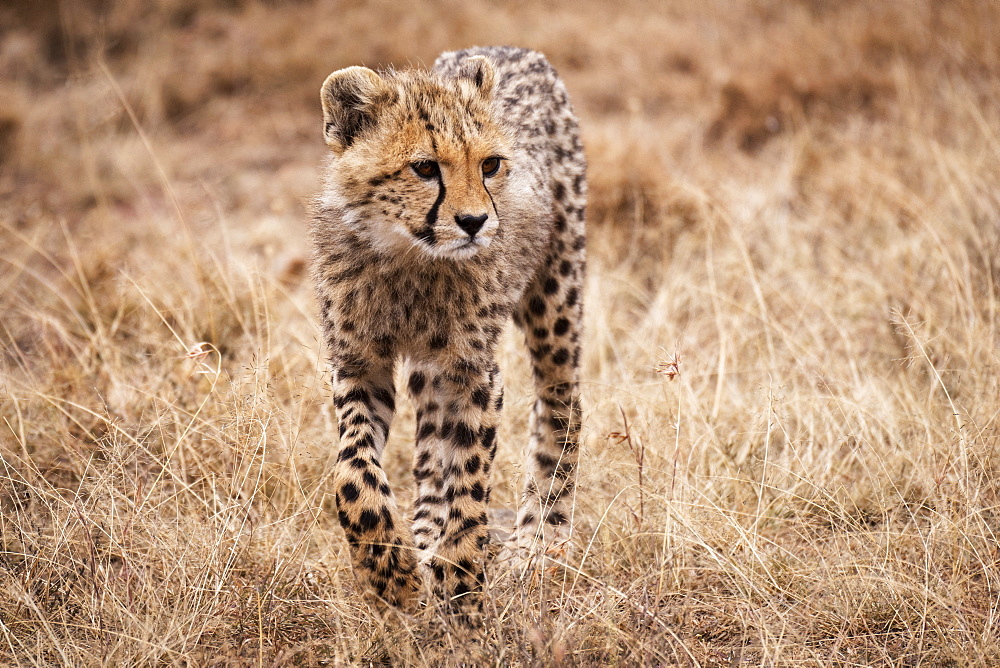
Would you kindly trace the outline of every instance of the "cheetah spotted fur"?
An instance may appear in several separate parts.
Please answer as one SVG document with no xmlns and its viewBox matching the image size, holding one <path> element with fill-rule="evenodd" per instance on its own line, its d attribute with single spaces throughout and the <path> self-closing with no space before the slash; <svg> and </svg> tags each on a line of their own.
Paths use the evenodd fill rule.
<svg viewBox="0 0 1000 668">
<path fill-rule="evenodd" d="M 537 395 L 531 418 L 525 484 L 512 542 L 521 548 L 535 546 L 567 527 L 578 456 L 580 405 L 578 392 L 585 241 L 586 167 L 577 122 L 563 84 L 542 54 L 507 46 L 444 53 L 430 71 L 377 71 L 355 66 L 332 73 L 320 89 L 329 159 L 312 218 L 313 269 L 325 341 L 329 351 L 340 444 L 333 474 L 338 516 L 349 543 L 355 575 L 364 588 L 390 604 L 406 607 L 414 602 L 426 571 L 440 596 L 456 607 L 475 605 L 482 587 L 491 469 L 504 394 L 495 351 L 506 320 L 511 317 L 523 331 L 532 362 Z M 394 369 L 399 360 L 406 364 L 407 389 L 417 411 L 413 472 L 417 484 L 412 527 L 402 518 L 380 461 L 395 409 Z"/>
</svg>

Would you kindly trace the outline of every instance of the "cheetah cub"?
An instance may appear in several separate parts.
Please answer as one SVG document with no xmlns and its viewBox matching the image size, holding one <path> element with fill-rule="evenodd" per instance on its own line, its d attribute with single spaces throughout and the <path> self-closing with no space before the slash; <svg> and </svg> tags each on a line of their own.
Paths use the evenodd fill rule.
<svg viewBox="0 0 1000 668">
<path fill-rule="evenodd" d="M 339 520 L 349 541 L 355 574 L 364 588 L 391 604 L 407 607 L 417 595 L 425 567 L 438 593 L 455 606 L 476 605 L 482 585 L 491 471 L 504 393 L 495 351 L 508 316 L 524 331 L 538 393 L 532 414 L 525 486 L 512 542 L 528 549 L 568 526 L 570 497 L 574 485 L 580 425 L 579 376 L 585 213 L 586 167 L 576 119 L 562 81 L 540 52 L 497 46 L 441 54 L 431 71 L 376 71 L 354 66 L 332 73 L 320 89 L 326 142 L 330 149 L 323 187 L 316 199 L 311 226 L 313 265 L 325 341 L 329 350 L 340 443 L 333 476 Z M 416 436 L 413 469 L 416 485 L 412 527 L 402 518 L 380 462 L 395 407 L 394 367 L 399 360 L 406 364 L 407 389 L 416 407 Z"/>
</svg>

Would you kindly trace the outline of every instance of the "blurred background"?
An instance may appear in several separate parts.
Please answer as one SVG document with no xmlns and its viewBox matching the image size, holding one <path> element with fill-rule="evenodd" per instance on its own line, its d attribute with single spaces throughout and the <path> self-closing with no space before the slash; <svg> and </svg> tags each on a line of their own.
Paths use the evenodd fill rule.
<svg viewBox="0 0 1000 668">
<path fill-rule="evenodd" d="M 422 665 L 997 665 L 998 650 L 1000 331 L 1000 2 L 985 0 L 866 2 L 849 0 L 436 2 L 38 0 L 0 5 L 0 567 L 0 658 L 11 664 Z M 327 73 L 349 65 L 429 67 L 441 50 L 506 43 L 543 51 L 565 80 L 581 122 L 590 167 L 584 377 L 585 443 L 574 546 L 561 566 L 515 582 L 498 575 L 490 641 L 466 647 L 424 620 L 381 619 L 353 594 L 348 559 L 324 483 L 335 432 L 306 259 L 306 214 L 324 156 L 318 91 Z M 494 482 L 497 505 L 512 505 L 520 487 L 531 383 L 516 332 L 507 332 L 503 355 L 508 405 Z M 404 506 L 409 502 L 411 409 L 403 405 L 384 462 Z"/>
</svg>

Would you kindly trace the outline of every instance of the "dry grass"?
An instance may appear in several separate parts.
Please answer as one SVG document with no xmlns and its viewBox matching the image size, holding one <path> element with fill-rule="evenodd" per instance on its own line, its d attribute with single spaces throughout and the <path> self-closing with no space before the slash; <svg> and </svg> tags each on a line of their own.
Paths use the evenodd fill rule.
<svg viewBox="0 0 1000 668">
<path fill-rule="evenodd" d="M 0 662 L 11 665 L 383 665 L 988 666 L 1000 664 L 1000 437 L 1000 4 L 993 2 L 859 2 L 637 3 L 277 3 L 170 0 L 151 4 L 62 1 L 0 7 Z M 304 210 L 322 154 L 317 89 L 328 71 L 350 64 L 426 64 L 441 50 L 476 43 L 512 43 L 542 49 L 565 77 L 583 120 L 591 169 L 590 244 L 585 371 L 586 434 L 573 549 L 535 578 L 495 572 L 486 635 L 474 642 L 452 632 L 430 610 L 418 618 L 380 615 L 356 596 L 324 476 L 335 436 L 310 287 L 304 277 Z M 509 400 L 495 482 L 497 503 L 511 503 L 519 486 L 530 379 L 513 333 L 503 347 Z M 390 477 L 406 486 L 412 412 L 404 406 L 386 456 Z"/>
</svg>

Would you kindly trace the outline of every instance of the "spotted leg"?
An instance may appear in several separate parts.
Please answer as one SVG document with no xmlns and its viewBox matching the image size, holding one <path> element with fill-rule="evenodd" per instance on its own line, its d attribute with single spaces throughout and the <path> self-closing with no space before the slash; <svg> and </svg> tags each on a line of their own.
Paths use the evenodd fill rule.
<svg viewBox="0 0 1000 668">
<path fill-rule="evenodd" d="M 489 476 L 496 450 L 496 437 L 502 400 L 502 384 L 499 370 L 494 364 L 486 372 L 466 372 L 440 375 L 442 393 L 447 399 L 446 408 L 450 408 L 442 419 L 438 436 L 448 442 L 443 451 L 443 472 L 444 494 L 448 509 L 443 533 L 429 564 L 436 588 L 452 609 L 464 614 L 478 609 L 483 580 L 484 548 L 488 542 L 487 509 L 490 496 Z"/>
<path fill-rule="evenodd" d="M 517 547 L 533 549 L 540 543 L 544 546 L 555 537 L 568 535 L 573 490 L 575 486 L 581 418 L 579 391 L 580 336 L 582 315 L 581 292 L 583 258 L 581 253 L 561 262 L 551 261 L 552 274 L 543 273 L 529 286 L 516 320 L 523 329 L 531 356 L 537 397 L 530 419 L 530 438 L 526 454 L 526 480 L 515 529 Z"/>
<path fill-rule="evenodd" d="M 410 530 L 402 520 L 380 461 L 395 406 L 392 365 L 351 364 L 334 361 L 333 388 L 340 433 L 340 447 L 333 475 L 339 519 L 349 541 L 355 575 L 363 587 L 392 605 L 408 607 L 418 590 L 415 555 Z"/>
<path fill-rule="evenodd" d="M 448 512 L 448 505 L 445 499 L 443 453 L 450 443 L 441 436 L 442 415 L 440 381 L 435 379 L 432 368 L 425 365 L 410 365 L 407 383 L 410 396 L 416 408 L 416 425 L 417 429 L 414 453 L 413 473 L 416 485 L 414 505 L 413 533 L 417 549 L 423 553 L 422 561 L 428 561 L 444 531 Z"/>
</svg>

